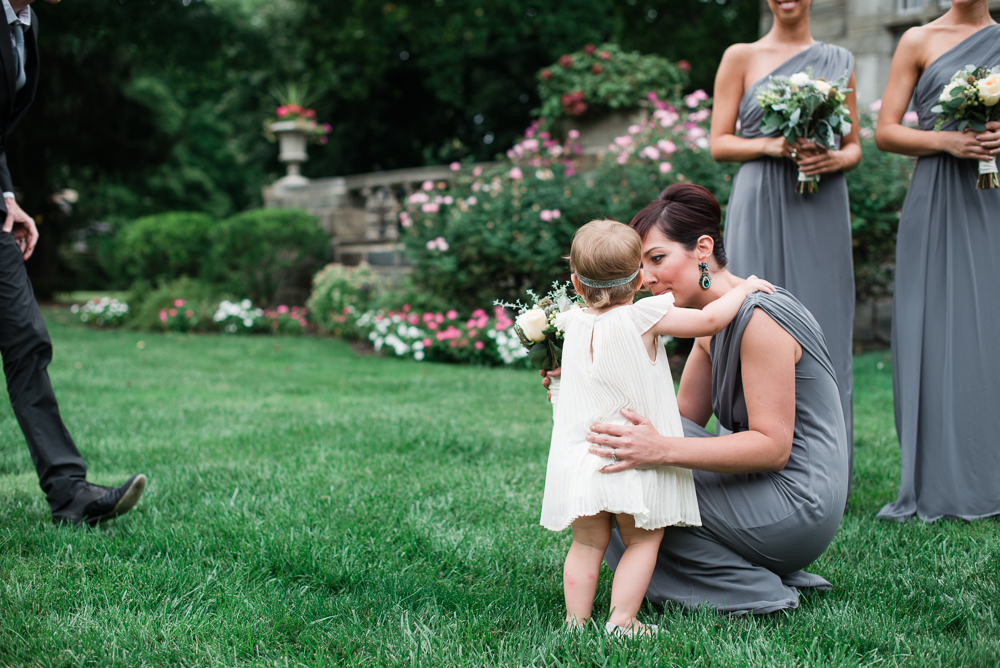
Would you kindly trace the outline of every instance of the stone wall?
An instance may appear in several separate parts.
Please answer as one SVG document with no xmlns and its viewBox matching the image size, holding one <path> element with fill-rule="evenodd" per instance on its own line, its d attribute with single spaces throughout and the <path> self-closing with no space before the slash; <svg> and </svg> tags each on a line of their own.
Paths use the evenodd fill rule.
<svg viewBox="0 0 1000 668">
<path fill-rule="evenodd" d="M 311 180 L 304 184 L 288 187 L 279 182 L 264 188 L 263 195 L 265 207 L 302 209 L 318 217 L 321 226 L 331 237 L 331 254 L 335 261 L 355 266 L 364 260 L 392 278 L 408 272 L 408 262 L 399 239 L 398 219 L 393 213 L 401 200 L 417 189 L 426 181 L 451 181 L 455 175 L 448 167 L 434 166 Z"/>
</svg>

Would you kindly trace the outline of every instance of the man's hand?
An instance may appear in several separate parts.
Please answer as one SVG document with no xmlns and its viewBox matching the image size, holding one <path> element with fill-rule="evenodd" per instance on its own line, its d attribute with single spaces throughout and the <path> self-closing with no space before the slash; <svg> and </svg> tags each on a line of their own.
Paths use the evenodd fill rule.
<svg viewBox="0 0 1000 668">
<path fill-rule="evenodd" d="M 21 209 L 14 198 L 4 198 L 7 210 L 7 216 L 3 226 L 3 233 L 12 233 L 22 252 L 25 260 L 30 258 L 38 241 L 39 235 L 34 220 Z"/>
</svg>

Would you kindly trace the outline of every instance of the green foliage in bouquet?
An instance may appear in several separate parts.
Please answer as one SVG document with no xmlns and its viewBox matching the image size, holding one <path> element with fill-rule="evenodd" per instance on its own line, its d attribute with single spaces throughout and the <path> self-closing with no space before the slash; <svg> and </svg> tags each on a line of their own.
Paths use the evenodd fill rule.
<svg viewBox="0 0 1000 668">
<path fill-rule="evenodd" d="M 598 47 L 589 44 L 579 51 L 561 56 L 557 62 L 538 72 L 538 90 L 541 103 L 539 114 L 548 124 L 562 117 L 580 117 L 597 111 L 632 107 L 644 102 L 651 91 L 656 93 L 660 99 L 677 100 L 688 81 L 686 72 L 663 57 L 623 51 L 617 44 L 607 43 Z"/>
<path fill-rule="evenodd" d="M 823 145 L 832 150 L 836 148 L 835 135 L 847 135 L 852 127 L 849 112 L 846 103 L 846 93 L 851 92 L 846 87 L 850 75 L 846 72 L 841 78 L 831 84 L 821 79 L 812 79 L 811 69 L 788 76 L 772 76 L 768 85 L 762 86 L 758 96 L 758 101 L 765 112 L 761 130 L 765 135 L 780 132 L 790 144 L 801 137 Z"/>
<path fill-rule="evenodd" d="M 527 352 L 529 361 L 533 367 L 540 370 L 549 371 L 560 367 L 562 363 L 563 333 L 556 325 L 556 316 L 561 313 L 585 305 L 582 299 L 570 297 L 571 283 L 553 283 L 551 292 L 540 296 L 530 289 L 527 293 L 532 302 L 530 306 L 525 305 L 520 302 L 512 303 L 499 302 L 495 305 L 518 311 L 518 315 L 514 322 L 513 329 L 518 339 Z"/>
<path fill-rule="evenodd" d="M 991 68 L 969 65 L 958 71 L 944 88 L 938 99 L 939 104 L 930 110 L 938 116 L 934 129 L 939 132 L 946 123 L 958 121 L 957 131 L 964 131 L 967 127 L 977 132 L 986 131 L 986 123 L 1000 120 L 1000 65 Z"/>
<path fill-rule="evenodd" d="M 172 212 L 144 217 L 131 222 L 118 231 L 114 243 L 114 254 L 118 271 L 127 281 L 143 280 L 156 284 L 184 276 L 196 278 L 202 273 L 202 268 L 209 251 L 208 235 L 213 225 L 213 219 L 204 213 L 186 212 Z"/>
</svg>

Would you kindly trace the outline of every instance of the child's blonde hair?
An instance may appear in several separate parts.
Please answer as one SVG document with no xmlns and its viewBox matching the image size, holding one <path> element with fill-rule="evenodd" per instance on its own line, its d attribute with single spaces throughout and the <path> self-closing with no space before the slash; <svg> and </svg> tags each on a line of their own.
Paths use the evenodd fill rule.
<svg viewBox="0 0 1000 668">
<path fill-rule="evenodd" d="M 592 281 L 610 281 L 627 277 L 637 271 L 641 264 L 641 252 L 642 242 L 638 233 L 629 226 L 616 221 L 602 219 L 589 222 L 577 230 L 571 248 L 570 258 L 571 269 L 578 277 Z M 580 282 L 581 294 L 592 307 L 599 308 L 631 302 L 641 283 L 641 277 L 637 275 L 632 280 L 620 286 L 599 288 L 590 287 Z"/>
</svg>

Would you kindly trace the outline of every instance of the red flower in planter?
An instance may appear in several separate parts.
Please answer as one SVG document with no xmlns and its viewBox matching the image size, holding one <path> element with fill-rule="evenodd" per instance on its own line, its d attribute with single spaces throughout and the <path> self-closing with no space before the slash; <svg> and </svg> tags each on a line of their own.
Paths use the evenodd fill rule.
<svg viewBox="0 0 1000 668">
<path fill-rule="evenodd" d="M 573 58 L 569 55 L 564 55 L 559 58 L 558 64 L 565 69 L 569 69 L 573 64 Z"/>
<path fill-rule="evenodd" d="M 596 51 L 596 47 L 592 44 L 587 43 L 583 49 L 584 53 L 588 54 L 589 55 L 593 55 Z"/>
<path fill-rule="evenodd" d="M 598 64 L 593 64 L 590 69 L 591 73 L 595 74 L 600 74 L 604 71 L 602 66 Z"/>
<path fill-rule="evenodd" d="M 541 72 L 541 78 L 546 81 L 550 80 L 552 75 L 551 71 L 548 69 L 543 69 Z"/>
</svg>

